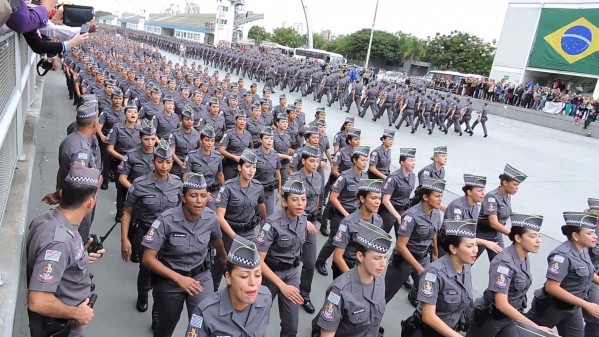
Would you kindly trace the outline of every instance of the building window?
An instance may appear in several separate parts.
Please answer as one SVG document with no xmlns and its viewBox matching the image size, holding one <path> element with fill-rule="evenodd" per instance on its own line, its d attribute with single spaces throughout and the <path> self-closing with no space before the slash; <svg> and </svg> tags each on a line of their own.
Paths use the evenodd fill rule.
<svg viewBox="0 0 599 337">
<path fill-rule="evenodd" d="M 217 23 L 222 25 L 226 25 L 227 24 L 227 20 L 225 19 L 217 19 Z"/>
</svg>

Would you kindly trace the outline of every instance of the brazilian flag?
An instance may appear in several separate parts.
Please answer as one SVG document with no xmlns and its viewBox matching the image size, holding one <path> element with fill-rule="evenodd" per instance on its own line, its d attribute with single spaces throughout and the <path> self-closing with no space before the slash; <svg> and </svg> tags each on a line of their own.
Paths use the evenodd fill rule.
<svg viewBox="0 0 599 337">
<path fill-rule="evenodd" d="M 567 71 L 588 74 L 599 75 L 599 9 L 567 9 L 543 8 L 537 29 L 534 46 L 528 63 L 529 67 Z"/>
</svg>

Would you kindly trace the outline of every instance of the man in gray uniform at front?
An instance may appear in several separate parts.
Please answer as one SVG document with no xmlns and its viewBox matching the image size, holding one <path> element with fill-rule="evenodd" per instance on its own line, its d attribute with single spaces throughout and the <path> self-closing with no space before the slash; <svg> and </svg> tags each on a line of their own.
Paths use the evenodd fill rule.
<svg viewBox="0 0 599 337">
<path fill-rule="evenodd" d="M 56 188 L 56 192 L 49 194 L 44 197 L 43 201 L 51 205 L 57 204 L 60 198 L 59 193 L 63 186 L 70 168 L 73 163 L 79 163 L 85 167 L 101 169 L 101 157 L 97 139 L 95 135 L 98 127 L 98 115 L 96 102 L 89 102 L 77 108 L 77 115 L 76 119 L 77 129 L 63 140 L 59 148 L 59 167 L 57 175 Z M 91 226 L 93 219 L 93 211 L 84 217 L 77 229 L 85 242 L 89 236 Z"/>
<path fill-rule="evenodd" d="M 87 267 L 103 254 L 104 249 L 88 255 L 82 239 L 78 232 L 78 225 L 86 215 L 92 212 L 96 202 L 96 196 L 101 180 L 101 172 L 96 169 L 74 163 L 68 173 L 59 192 L 60 202 L 57 208 L 46 212 L 37 217 L 31 223 L 26 245 L 29 324 L 32 337 L 46 337 L 59 332 L 65 333 L 60 336 L 83 337 L 82 326 L 89 324 L 95 312 L 88 304 L 91 293 L 91 280 L 88 274 Z"/>
</svg>

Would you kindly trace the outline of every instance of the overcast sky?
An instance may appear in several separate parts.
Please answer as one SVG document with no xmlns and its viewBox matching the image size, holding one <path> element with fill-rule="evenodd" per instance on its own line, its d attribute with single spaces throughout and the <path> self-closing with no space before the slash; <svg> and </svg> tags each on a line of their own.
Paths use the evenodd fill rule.
<svg viewBox="0 0 599 337">
<path fill-rule="evenodd" d="M 424 38 L 440 33 L 448 33 L 453 30 L 463 31 L 477 35 L 489 42 L 494 39 L 498 40 L 509 0 L 380 0 L 376 23 L 376 29 L 395 32 L 400 30 Z M 314 32 L 329 29 L 335 34 L 348 34 L 360 29 L 371 27 L 377 0 L 303 0 L 308 9 L 310 23 Z M 305 19 L 300 0 L 246 0 L 246 9 L 265 14 L 265 19 L 260 24 L 271 30 L 284 24 L 291 25 L 298 23 L 305 29 Z M 115 8 L 144 8 L 153 13 L 162 12 L 171 3 L 177 3 L 184 7 L 186 0 L 155 1 L 141 0 L 105 0 L 101 1 L 87 0 L 74 0 L 75 3 L 90 3 L 98 9 L 114 11 Z M 189 0 L 200 5 L 201 11 L 207 13 L 216 11 L 216 0 Z"/>
</svg>

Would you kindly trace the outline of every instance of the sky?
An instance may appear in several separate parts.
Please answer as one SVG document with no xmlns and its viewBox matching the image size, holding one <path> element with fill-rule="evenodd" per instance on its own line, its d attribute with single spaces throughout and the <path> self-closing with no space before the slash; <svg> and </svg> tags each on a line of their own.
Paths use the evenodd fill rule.
<svg viewBox="0 0 599 337">
<path fill-rule="evenodd" d="M 423 38 L 429 36 L 434 37 L 436 33 L 447 34 L 454 30 L 462 31 L 477 35 L 489 42 L 499 38 L 509 0 L 379 0 L 379 4 L 375 28 L 393 33 L 401 31 Z M 371 28 L 377 0 L 303 0 L 308 9 L 309 20 L 313 32 L 330 29 L 334 35 L 349 34 L 363 28 Z M 299 23 L 305 32 L 305 19 L 300 0 L 246 0 L 246 10 L 265 14 L 265 19 L 257 23 L 270 31 L 283 25 L 292 26 Z M 99 10 L 113 11 L 117 8 L 144 8 L 152 13 L 161 12 L 171 3 L 176 3 L 184 7 L 186 0 L 167 0 L 159 1 L 137 0 L 73 0 L 78 4 L 92 4 Z M 216 12 L 216 0 L 189 0 L 198 4 L 204 13 Z"/>
</svg>

